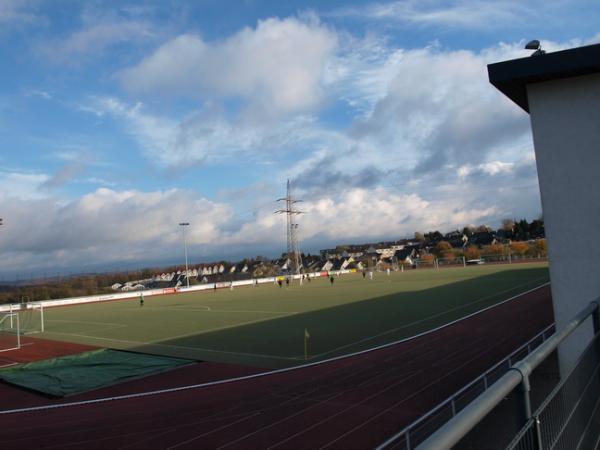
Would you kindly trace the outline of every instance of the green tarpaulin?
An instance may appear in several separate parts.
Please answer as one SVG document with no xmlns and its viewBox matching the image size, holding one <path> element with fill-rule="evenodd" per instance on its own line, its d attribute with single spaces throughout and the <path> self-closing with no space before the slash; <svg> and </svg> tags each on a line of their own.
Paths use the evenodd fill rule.
<svg viewBox="0 0 600 450">
<path fill-rule="evenodd" d="M 102 349 L 84 353 L 28 363 L 0 370 L 0 379 L 4 380 L 9 383 L 54 396 L 61 397 L 76 394 L 152 374 L 172 369 L 193 362 L 189 360 L 106 349 Z"/>
</svg>

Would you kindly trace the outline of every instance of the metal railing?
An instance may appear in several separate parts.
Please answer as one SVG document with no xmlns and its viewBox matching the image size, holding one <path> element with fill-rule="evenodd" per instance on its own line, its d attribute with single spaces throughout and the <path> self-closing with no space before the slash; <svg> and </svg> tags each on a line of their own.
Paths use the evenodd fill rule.
<svg viewBox="0 0 600 450">
<path fill-rule="evenodd" d="M 579 359 L 575 367 L 568 376 L 557 385 L 507 447 L 508 450 L 531 450 L 552 449 L 569 450 L 595 448 L 598 440 L 598 434 L 592 435 L 587 432 L 593 427 L 597 427 L 600 420 L 600 333 L 598 333 Z"/>
<path fill-rule="evenodd" d="M 576 449 L 572 445 L 575 439 L 585 438 L 585 431 L 598 412 L 598 396 L 593 397 L 593 402 L 590 406 L 587 392 L 599 392 L 597 372 L 600 355 L 598 348 L 598 337 L 600 333 L 600 312 L 599 299 L 592 302 L 563 328 L 552 336 L 529 355 L 515 364 L 497 381 L 471 403 L 446 423 L 420 445 L 417 450 L 443 450 L 452 448 L 491 411 L 518 386 L 520 386 L 520 411 L 524 428 L 512 442 L 513 448 L 524 449 Z M 595 336 L 587 350 L 583 353 L 574 369 L 534 414 L 531 411 L 529 378 L 533 370 L 539 365 L 557 348 L 560 343 L 584 322 L 589 316 L 593 317 L 594 332 Z M 578 382 L 581 373 L 588 375 L 588 383 Z M 580 417 L 581 411 L 587 411 L 593 413 L 587 417 Z"/>
<path fill-rule="evenodd" d="M 515 350 L 506 357 L 425 414 L 378 446 L 377 449 L 396 449 L 411 450 L 426 439 L 445 423 L 454 417 L 474 399 L 487 390 L 489 386 L 502 377 L 511 367 L 514 361 L 517 361 L 528 355 L 551 336 L 554 331 L 554 324 L 551 324 L 527 342 Z"/>
</svg>

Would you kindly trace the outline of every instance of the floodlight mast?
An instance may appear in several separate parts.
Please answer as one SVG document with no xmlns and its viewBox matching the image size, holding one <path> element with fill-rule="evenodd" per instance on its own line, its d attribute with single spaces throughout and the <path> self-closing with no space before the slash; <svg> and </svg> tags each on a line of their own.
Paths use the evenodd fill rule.
<svg viewBox="0 0 600 450">
<path fill-rule="evenodd" d="M 287 257 L 290 261 L 292 266 L 292 272 L 299 275 L 302 267 L 302 263 L 299 249 L 298 234 L 298 224 L 294 223 L 293 216 L 296 215 L 302 214 L 303 212 L 294 208 L 294 204 L 301 202 L 303 200 L 297 200 L 292 197 L 289 178 L 287 181 L 287 195 L 283 198 L 277 199 L 277 201 L 285 201 L 285 208 L 274 212 L 278 214 L 286 214 L 287 224 Z"/>
<path fill-rule="evenodd" d="M 182 222 L 178 225 L 182 227 L 184 246 L 185 261 L 186 279 L 188 289 L 189 287 L 189 277 L 188 266 L 187 245 L 185 230 L 185 226 L 186 227 L 190 225 L 188 222 Z"/>
</svg>

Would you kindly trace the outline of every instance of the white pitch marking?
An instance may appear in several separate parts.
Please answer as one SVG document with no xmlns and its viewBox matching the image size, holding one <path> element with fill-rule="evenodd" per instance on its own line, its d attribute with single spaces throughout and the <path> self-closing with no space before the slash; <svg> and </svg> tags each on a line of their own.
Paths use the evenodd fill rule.
<svg viewBox="0 0 600 450">
<path fill-rule="evenodd" d="M 443 325 L 431 330 L 409 337 L 377 346 L 372 348 L 334 357 L 324 360 L 286 368 L 273 370 L 259 373 L 210 382 L 196 384 L 130 394 L 79 401 L 67 403 L 63 403 L 6 410 L 0 410 L 0 415 L 26 412 L 52 410 L 65 407 L 78 406 L 114 401 L 145 397 L 208 387 L 214 386 L 257 378 L 304 369 L 310 367 L 324 364 L 343 359 L 345 359 L 386 348 L 406 342 L 411 341 L 422 336 L 438 331 L 461 321 L 518 298 L 546 286 L 551 283 L 547 282 L 538 286 L 513 296 L 503 301 L 490 306 L 482 310 Z"/>
<path fill-rule="evenodd" d="M 318 358 L 330 354 L 342 349 L 366 342 L 384 335 L 392 333 L 429 320 L 469 306 L 473 305 L 502 294 L 535 282 L 545 279 L 545 277 L 533 280 L 482 298 L 466 304 L 432 315 L 404 325 L 400 327 L 394 328 L 359 340 L 313 356 L 310 359 Z M 478 311 L 459 319 L 458 320 L 462 320 L 470 317 L 474 315 L 485 311 L 493 307 L 500 305 L 509 300 L 505 300 Z M 448 323 L 447 325 L 455 323 L 456 321 Z"/>
</svg>

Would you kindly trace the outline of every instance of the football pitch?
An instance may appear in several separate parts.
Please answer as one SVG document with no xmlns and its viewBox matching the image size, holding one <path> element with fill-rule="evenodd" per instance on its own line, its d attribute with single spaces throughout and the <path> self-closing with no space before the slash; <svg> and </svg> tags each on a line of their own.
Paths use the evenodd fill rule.
<svg viewBox="0 0 600 450">
<path fill-rule="evenodd" d="M 271 284 L 164 296 L 146 297 L 143 307 L 136 299 L 51 308 L 45 310 L 45 332 L 36 336 L 111 348 L 269 368 L 287 367 L 355 352 L 418 334 L 450 322 L 548 282 L 547 263 L 508 264 L 457 268 L 410 270 L 390 274 L 376 273 L 373 280 L 364 279 L 360 273 L 335 277 L 333 286 L 326 277 L 315 279 L 300 286 L 296 281 L 287 288 Z M 308 360 L 305 359 L 305 329 L 310 336 L 307 340 Z"/>
</svg>

